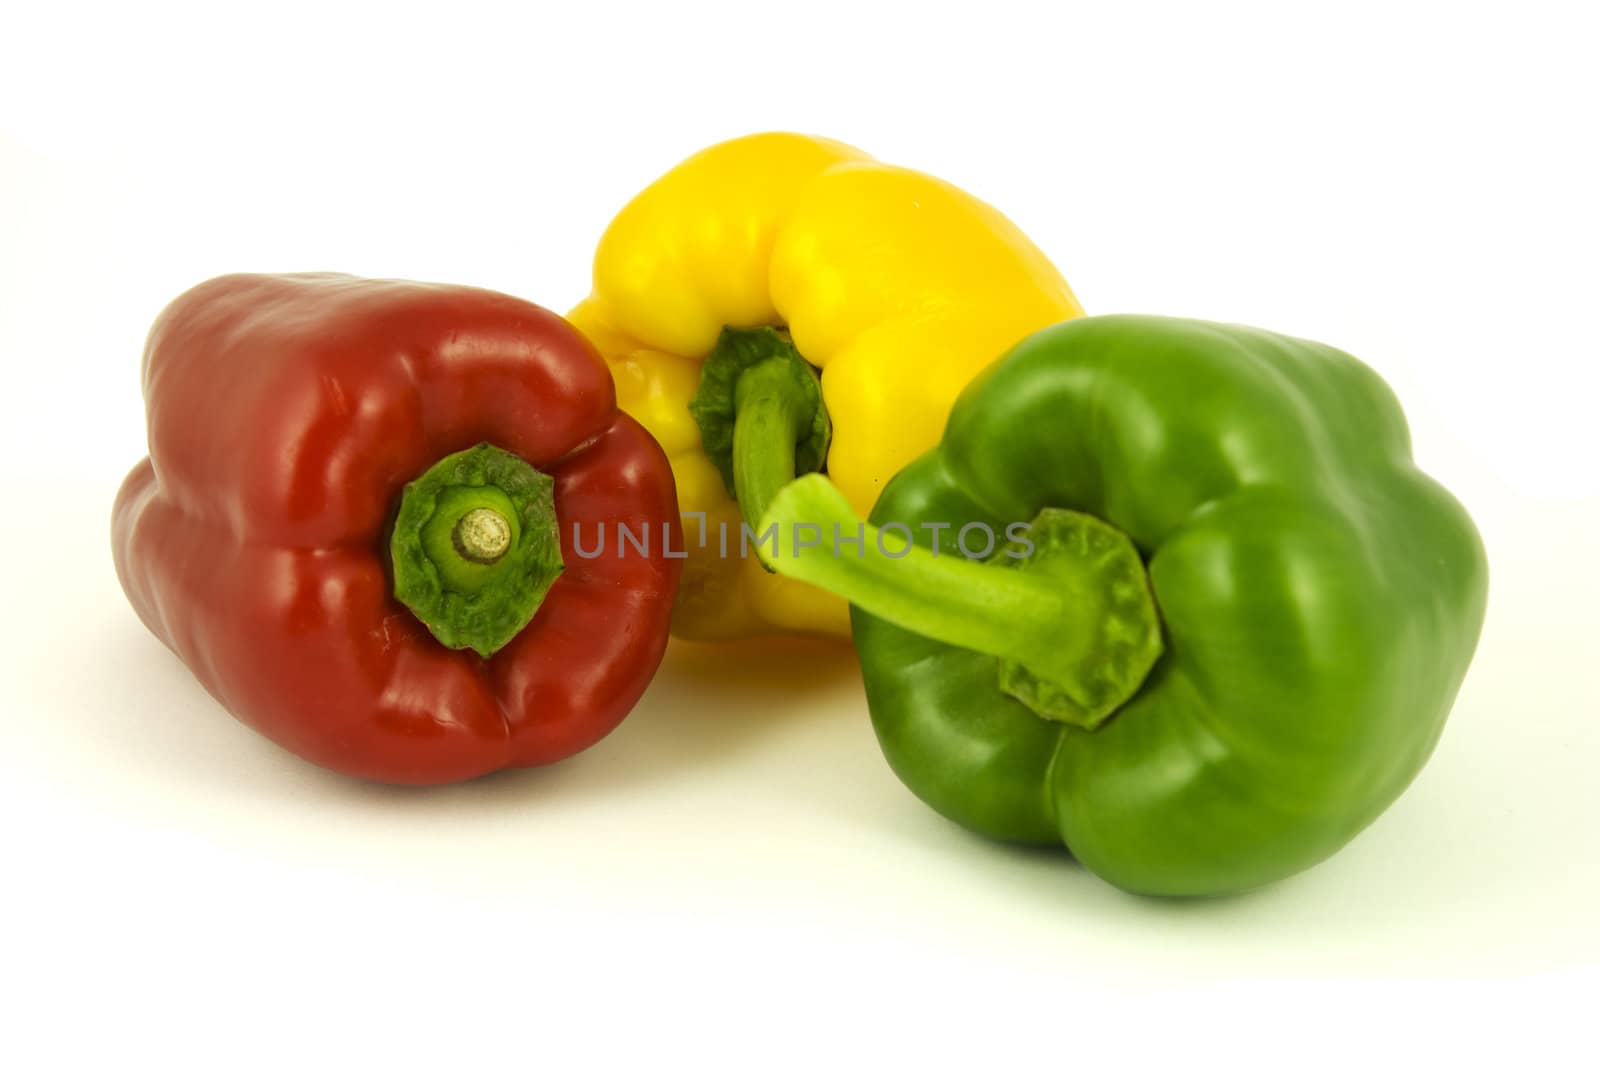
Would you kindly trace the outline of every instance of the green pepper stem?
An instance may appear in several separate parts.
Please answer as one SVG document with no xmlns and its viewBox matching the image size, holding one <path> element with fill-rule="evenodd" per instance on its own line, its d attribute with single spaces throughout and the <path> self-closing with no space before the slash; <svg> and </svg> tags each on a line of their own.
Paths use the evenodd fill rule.
<svg viewBox="0 0 1600 1071">
<path fill-rule="evenodd" d="M 1162 650 L 1159 622 L 1141 559 L 1126 536 L 1097 519 L 1063 510 L 1045 510 L 1028 526 L 1029 540 L 1009 542 L 986 562 L 912 543 L 908 526 L 879 527 L 859 520 L 840 491 L 822 475 L 807 475 L 778 490 L 760 521 L 762 534 L 776 529 L 777 539 L 756 543 L 763 561 L 778 572 L 842 596 L 867 613 L 931 639 L 1000 658 L 1000 687 L 1043 717 L 1093 730 L 1135 693 Z"/>
<path fill-rule="evenodd" d="M 784 494 L 774 500 L 763 518 L 763 533 L 777 524 L 777 542 L 757 544 L 758 553 L 781 574 L 821 587 L 877 616 L 935 640 L 997 656 L 1022 658 L 1035 651 L 1030 640 L 1057 624 L 1070 609 L 1062 595 L 1024 575 L 910 543 L 905 535 L 859 521 L 841 492 L 824 477 L 814 476 L 792 483 Z M 820 529 L 817 546 L 802 546 L 798 533 L 809 524 Z M 849 549 L 841 547 L 841 536 L 850 540 Z"/>
</svg>

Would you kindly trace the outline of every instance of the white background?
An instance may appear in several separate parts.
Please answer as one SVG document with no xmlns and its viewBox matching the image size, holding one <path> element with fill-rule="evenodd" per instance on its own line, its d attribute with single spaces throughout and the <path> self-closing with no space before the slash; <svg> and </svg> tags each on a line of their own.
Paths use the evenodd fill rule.
<svg viewBox="0 0 1600 1071">
<path fill-rule="evenodd" d="M 0 23 L 0 460 L 5 615 L 0 620 L 0 1062 L 16 1067 L 158 1058 L 171 1066 L 388 1060 L 461 1067 L 487 1058 L 562 1067 L 623 1057 L 754 1066 L 892 1061 L 1138 1065 L 1156 1052 L 1188 1064 L 1413 1062 L 1445 1053 L 1563 1063 L 1594 1058 L 1589 1020 L 1600 985 L 1600 656 L 1596 656 L 1600 487 L 1596 425 L 1596 38 L 1578 4 L 1229 6 L 808 3 L 788 11 L 669 2 L 632 12 L 576 3 L 493 11 L 452 4 L 7 6 Z M 144 329 L 172 295 L 218 272 L 322 269 L 483 284 L 563 310 L 585 292 L 594 239 L 624 199 L 684 155 L 718 139 L 772 127 L 825 134 L 954 181 L 1004 209 L 1056 260 L 1090 312 L 1144 311 L 1248 322 L 1341 345 L 1381 370 L 1407 404 L 1420 461 L 1474 511 L 1494 572 L 1484 640 L 1439 750 L 1408 794 L 1343 854 L 1255 896 L 1213 903 L 1153 903 L 1120 894 L 1055 856 L 987 845 L 921 808 L 880 761 L 849 654 L 811 645 L 758 654 L 678 647 L 625 727 L 568 764 L 432 792 L 349 782 L 301 763 L 234 723 L 135 620 L 113 578 L 106 529 L 116 484 L 144 450 L 138 363 Z"/>
</svg>

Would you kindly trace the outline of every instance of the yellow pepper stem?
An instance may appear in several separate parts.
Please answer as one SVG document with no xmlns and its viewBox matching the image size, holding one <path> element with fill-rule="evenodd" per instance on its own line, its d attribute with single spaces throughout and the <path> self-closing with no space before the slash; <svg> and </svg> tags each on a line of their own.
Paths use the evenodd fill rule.
<svg viewBox="0 0 1600 1071">
<path fill-rule="evenodd" d="M 795 390 L 791 370 L 778 358 L 751 367 L 739 377 L 736 388 L 736 413 L 733 444 L 734 493 L 746 522 L 753 525 L 760 519 L 776 493 L 795 478 L 797 465 L 794 447 L 814 410 L 802 393 Z"/>
<path fill-rule="evenodd" d="M 807 364 L 786 336 L 771 326 L 752 329 L 725 328 L 713 353 L 704 361 L 699 389 L 688 408 L 699 426 L 705 451 L 718 469 L 730 494 L 736 498 L 746 523 L 754 528 L 775 494 L 797 476 L 823 470 L 832 429 L 816 371 Z"/>
</svg>

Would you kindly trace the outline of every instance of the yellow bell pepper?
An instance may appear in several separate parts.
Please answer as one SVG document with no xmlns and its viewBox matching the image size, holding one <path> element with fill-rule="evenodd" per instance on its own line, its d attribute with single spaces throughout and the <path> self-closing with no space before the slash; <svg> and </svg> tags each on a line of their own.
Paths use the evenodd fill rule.
<svg viewBox="0 0 1600 1071">
<path fill-rule="evenodd" d="M 692 639 L 723 639 L 782 630 L 848 636 L 849 620 L 843 600 L 764 570 L 752 542 L 742 542 L 739 487 L 752 525 L 761 512 L 750 503 L 804 470 L 824 469 L 859 514 L 866 515 L 891 475 L 939 441 L 952 401 L 976 374 L 1023 337 L 1047 325 L 1083 314 L 1069 287 L 1049 261 L 1011 222 L 990 206 L 939 179 L 882 163 L 836 140 L 769 132 L 722 143 L 691 156 L 637 195 L 611 222 L 597 247 L 592 294 L 569 314 L 609 361 L 622 407 L 656 436 L 669 456 L 677 483 L 687 557 L 673 631 Z M 764 354 L 789 356 L 751 374 Z M 820 376 L 820 405 L 806 378 Z M 788 332 L 728 331 L 767 326 Z"/>
</svg>

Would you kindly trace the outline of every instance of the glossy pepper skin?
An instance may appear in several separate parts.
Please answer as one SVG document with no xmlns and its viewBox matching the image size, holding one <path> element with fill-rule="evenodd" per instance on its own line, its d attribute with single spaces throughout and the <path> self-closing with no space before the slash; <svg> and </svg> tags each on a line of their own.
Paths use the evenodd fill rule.
<svg viewBox="0 0 1600 1071">
<path fill-rule="evenodd" d="M 612 364 L 621 405 L 657 437 L 673 461 L 689 553 L 673 631 L 688 638 L 717 639 L 788 630 L 844 636 L 849 630 L 843 602 L 765 571 L 755 554 L 738 555 L 741 515 L 728 483 L 707 455 L 689 406 L 701 383 L 702 364 L 726 327 L 785 326 L 802 359 L 820 370 L 822 394 L 833 425 L 825 469 L 858 510 L 869 510 L 891 475 L 936 442 L 956 394 L 993 358 L 1032 330 L 1082 314 L 1071 290 L 1043 254 L 997 210 L 939 179 L 882 163 L 839 141 L 769 132 L 718 144 L 683 161 L 634 198 L 607 227 L 595 257 L 592 295 L 569 314 Z M 731 554 L 720 553 L 721 532 L 730 533 Z"/>
<path fill-rule="evenodd" d="M 132 470 L 116 499 L 112 535 L 117 574 L 137 614 L 227 710 L 286 749 L 334 771 L 386 782 L 424 784 L 464 780 L 504 767 L 550 763 L 585 748 L 610 732 L 639 698 L 663 654 L 680 562 L 661 555 L 573 554 L 573 531 L 625 523 L 677 530 L 671 472 L 659 447 L 638 424 L 617 410 L 607 368 L 583 337 L 557 315 L 515 298 L 480 290 L 328 275 L 234 275 L 205 282 L 176 299 L 153 326 L 142 365 L 151 455 Z M 490 450 L 525 472 L 555 510 L 563 567 L 528 624 L 489 657 L 444 645 L 395 594 L 389 554 L 396 515 L 408 486 L 444 457 Z"/>
<path fill-rule="evenodd" d="M 1126 890 L 1171 896 L 1244 891 L 1298 872 L 1331 855 L 1381 813 L 1418 773 L 1434 746 L 1475 648 L 1485 609 L 1488 571 L 1480 538 L 1459 503 L 1413 465 L 1405 417 L 1385 383 L 1357 360 L 1330 347 L 1243 327 L 1133 315 L 1082 319 L 1033 334 L 971 386 L 955 406 L 941 444 L 898 475 L 873 510 L 873 523 L 905 522 L 930 547 L 929 523 L 943 523 L 939 581 L 914 578 L 895 560 L 878 569 L 891 597 L 844 577 L 827 557 L 774 559 L 780 569 L 865 595 L 852 614 L 875 732 L 893 769 L 918 796 L 949 818 L 996 839 L 1064 843 L 1088 869 Z M 1019 614 L 965 648 L 929 637 L 982 616 L 986 576 L 1014 573 L 998 560 L 958 562 L 957 530 L 974 521 L 1001 528 L 1049 509 L 1069 509 L 1104 521 L 1132 539 L 1148 593 L 1125 586 L 1126 616 L 1104 611 L 1113 587 L 1094 579 L 1113 547 L 1059 586 L 1044 576 L 1035 594 L 1063 598 L 1037 618 Z M 1154 665 L 1122 677 L 1114 659 L 1085 658 L 1080 668 L 1124 688 L 1121 705 L 1097 725 L 1043 715 L 999 686 L 1006 655 L 1043 660 L 1098 630 L 1135 642 L 1140 598 L 1152 600 L 1159 641 Z M 781 494 L 770 516 L 819 522 L 846 513 L 811 476 Z M 965 587 L 965 603 L 932 586 L 955 577 Z M 871 603 L 900 620 L 873 615 Z"/>
</svg>

